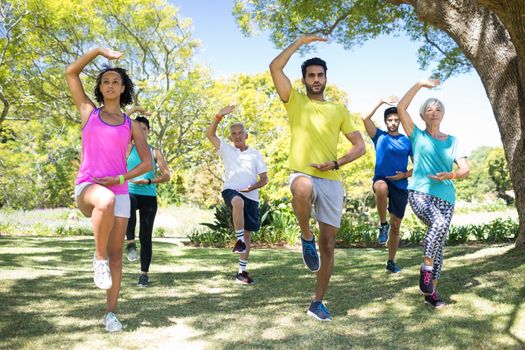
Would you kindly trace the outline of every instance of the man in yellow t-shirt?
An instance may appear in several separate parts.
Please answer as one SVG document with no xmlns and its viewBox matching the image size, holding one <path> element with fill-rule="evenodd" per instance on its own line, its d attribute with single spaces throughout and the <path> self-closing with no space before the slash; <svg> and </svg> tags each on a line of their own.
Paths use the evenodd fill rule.
<svg viewBox="0 0 525 350">
<path fill-rule="evenodd" d="M 330 312 L 322 302 L 333 270 L 335 241 L 341 220 L 344 190 L 338 170 L 340 166 L 354 161 L 365 153 L 365 145 L 361 134 L 356 131 L 345 106 L 324 100 L 324 91 L 326 84 L 326 63 L 318 58 L 310 59 L 302 63 L 302 78 L 307 94 L 305 95 L 292 88 L 290 81 L 283 71 L 290 58 L 302 45 L 317 41 L 327 40 L 315 35 L 307 35 L 299 38 L 276 57 L 270 64 L 270 70 L 275 87 L 287 110 L 291 131 L 291 143 L 289 166 L 292 173 L 289 180 L 292 197 L 292 203 L 301 231 L 301 239 L 303 250 L 303 259 L 307 267 L 313 272 L 317 272 L 317 279 L 315 296 L 306 314 L 322 321 L 328 321 L 332 319 Z M 320 260 L 316 248 L 314 236 L 309 227 L 311 205 L 315 206 L 315 217 L 319 226 L 319 242 Z M 337 158 L 337 145 L 340 131 L 352 144 L 352 148 L 341 158 Z"/>
</svg>

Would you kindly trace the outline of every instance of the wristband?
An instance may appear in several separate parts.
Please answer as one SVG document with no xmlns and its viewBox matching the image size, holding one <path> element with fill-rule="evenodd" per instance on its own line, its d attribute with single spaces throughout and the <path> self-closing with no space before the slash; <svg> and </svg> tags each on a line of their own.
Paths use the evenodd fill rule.
<svg viewBox="0 0 525 350">
<path fill-rule="evenodd" d="M 451 175 L 451 180 L 454 180 L 456 177 L 456 173 L 455 172 L 451 172 L 452 176 Z"/>
<path fill-rule="evenodd" d="M 123 175 L 120 175 L 118 176 L 119 180 L 119 184 L 123 184 L 125 180 Z"/>
<path fill-rule="evenodd" d="M 337 170 L 339 169 L 339 165 L 337 161 L 338 160 L 335 160 L 333 161 L 334 165 L 334 169 L 332 170 Z"/>
<path fill-rule="evenodd" d="M 215 117 L 215 119 L 219 122 L 222 120 L 224 116 L 219 114 L 218 113 Z"/>
<path fill-rule="evenodd" d="M 148 185 L 151 185 L 152 184 L 152 180 L 150 179 L 148 179 Z"/>
</svg>

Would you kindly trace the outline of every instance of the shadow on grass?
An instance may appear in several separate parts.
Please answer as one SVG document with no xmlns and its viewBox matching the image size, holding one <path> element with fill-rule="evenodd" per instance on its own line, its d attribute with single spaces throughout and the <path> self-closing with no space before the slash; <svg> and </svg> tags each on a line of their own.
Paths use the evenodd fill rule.
<svg viewBox="0 0 525 350">
<path fill-rule="evenodd" d="M 524 348 L 523 340 L 512 333 L 511 329 L 519 315 L 520 306 L 525 297 L 524 259 L 522 250 L 508 249 L 501 254 L 484 256 L 483 251 L 487 247 L 448 246 L 440 288 L 449 306 L 442 310 L 433 310 L 425 305 L 417 287 L 421 248 L 406 248 L 399 251 L 397 261 L 404 269 L 399 275 L 387 274 L 385 268 L 386 249 L 337 249 L 333 278 L 326 299 L 335 320 L 330 323 L 319 323 L 305 316 L 315 285 L 315 275 L 305 270 L 298 250 L 274 249 L 252 250 L 248 268 L 257 282 L 253 287 L 234 284 L 238 258 L 225 249 L 180 248 L 167 243 L 155 242 L 149 289 L 139 289 L 135 287 L 140 265 L 125 262 L 119 312 L 126 329 L 121 335 L 109 338 L 113 347 L 126 346 L 126 337 L 133 333 L 141 334 L 145 328 L 164 329 L 184 323 L 196 332 L 188 340 L 207 342 L 211 348 L 237 349 L 254 348 L 307 348 L 418 349 L 432 339 L 432 348 L 483 349 Z M 0 323 L 1 347 L 22 348 L 41 338 L 48 346 L 63 347 L 85 341 L 83 334 L 101 334 L 101 319 L 105 305 L 104 292 L 96 289 L 92 282 L 91 260 L 93 245 L 92 239 L 19 238 L 1 237 L 0 242 L 0 264 L 4 285 L 0 289 L 0 302 L 3 306 Z M 147 340 L 147 344 L 166 346 L 161 338 Z M 488 311 L 477 303 L 489 303 L 494 310 Z"/>
</svg>

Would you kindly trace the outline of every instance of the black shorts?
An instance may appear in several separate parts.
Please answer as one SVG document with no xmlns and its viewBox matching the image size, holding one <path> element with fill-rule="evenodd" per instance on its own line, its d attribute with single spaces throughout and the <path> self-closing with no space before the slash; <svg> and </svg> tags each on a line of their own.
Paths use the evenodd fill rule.
<svg viewBox="0 0 525 350">
<path fill-rule="evenodd" d="M 388 211 L 397 217 L 401 219 L 404 217 L 405 210 L 408 202 L 408 190 L 404 190 L 399 188 L 392 184 L 392 182 L 387 179 L 383 178 L 376 178 L 374 183 L 381 180 L 387 184 L 388 188 Z"/>
<path fill-rule="evenodd" d="M 222 196 L 225 202 L 225 204 L 232 208 L 231 201 L 236 196 L 240 197 L 244 202 L 244 229 L 247 231 L 257 231 L 260 229 L 259 206 L 259 202 L 251 200 L 245 197 L 237 191 L 229 189 L 225 189 L 227 190 L 222 191 Z"/>
</svg>

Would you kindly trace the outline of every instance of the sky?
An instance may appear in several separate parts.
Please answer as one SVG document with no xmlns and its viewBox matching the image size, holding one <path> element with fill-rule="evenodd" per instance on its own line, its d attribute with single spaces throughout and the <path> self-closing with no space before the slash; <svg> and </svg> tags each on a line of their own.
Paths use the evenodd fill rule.
<svg viewBox="0 0 525 350">
<path fill-rule="evenodd" d="M 284 70 L 285 74 L 292 80 L 301 78 L 300 65 L 304 60 L 314 56 L 322 57 L 327 63 L 328 69 L 327 74 L 328 84 L 333 84 L 346 91 L 349 97 L 348 109 L 352 112 L 365 114 L 375 105 L 381 96 L 397 95 L 400 99 L 407 90 L 419 80 L 430 77 L 431 72 L 420 70 L 417 60 L 417 50 L 420 46 L 406 37 L 382 36 L 350 50 L 345 50 L 341 45 L 334 43 L 314 43 L 316 51 L 301 57 L 298 53 L 293 55 Z M 193 18 L 193 38 L 201 40 L 201 47 L 197 55 L 197 62 L 208 66 L 216 79 L 226 78 L 239 73 L 254 74 L 266 71 L 271 60 L 280 53 L 281 49 L 276 49 L 269 39 L 268 33 L 261 33 L 253 37 L 244 37 L 231 14 L 234 0 L 170 0 L 171 3 L 180 9 L 180 16 Z M 440 87 L 431 90 L 423 89 L 417 94 L 409 108 L 409 112 L 416 124 L 424 130 L 424 124 L 418 114 L 419 105 L 429 97 L 435 97 L 444 102 L 446 112 L 441 127 L 441 131 L 458 137 L 461 145 L 467 153 L 480 146 L 501 146 L 501 139 L 491 107 L 480 79 L 473 69 L 472 72 L 447 79 Z M 379 127 L 384 127 L 382 114 L 387 105 L 382 105 L 372 119 Z"/>
</svg>

